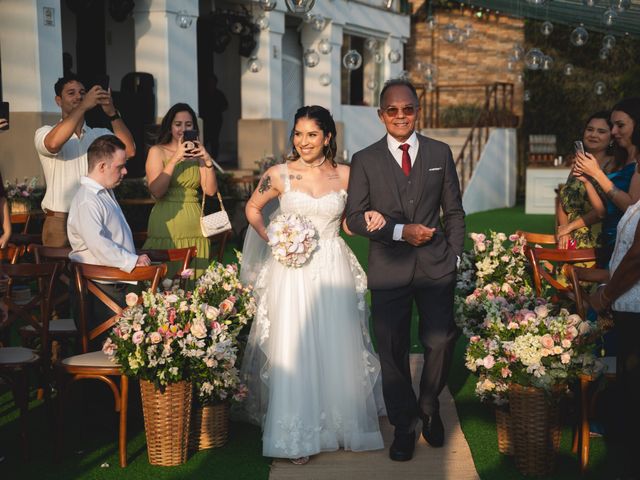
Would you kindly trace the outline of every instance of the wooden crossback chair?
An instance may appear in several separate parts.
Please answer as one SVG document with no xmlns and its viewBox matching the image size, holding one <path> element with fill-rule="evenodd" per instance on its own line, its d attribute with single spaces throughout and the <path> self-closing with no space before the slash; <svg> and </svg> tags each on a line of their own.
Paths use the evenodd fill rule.
<svg viewBox="0 0 640 480">
<path fill-rule="evenodd" d="M 559 296 L 566 296 L 567 293 L 572 291 L 572 287 L 570 283 L 562 283 L 559 279 L 563 265 L 587 262 L 594 262 L 596 257 L 595 249 L 579 249 L 573 250 L 563 249 L 532 247 L 529 245 L 525 245 L 524 251 L 532 269 L 532 273 L 535 290 L 537 296 L 541 296 L 546 288 L 542 287 L 547 285 L 551 286 Z"/>
<path fill-rule="evenodd" d="M 593 392 L 592 383 L 597 380 L 597 376 L 583 374 L 579 376 L 580 384 L 580 411 L 578 425 L 574 432 L 573 445 L 573 452 L 578 454 L 579 467 L 581 472 L 587 471 L 590 449 L 590 427 L 589 420 L 593 417 L 597 396 L 597 391 Z M 588 301 L 589 296 L 580 283 L 586 280 L 580 276 L 581 270 L 567 264 L 563 268 L 563 273 L 570 280 L 576 305 L 576 313 L 584 319 L 590 306 Z M 616 358 L 612 356 L 607 356 L 600 359 L 604 364 L 606 368 L 604 375 L 609 381 L 615 380 L 616 372 Z"/>
<path fill-rule="evenodd" d="M 50 365 L 50 345 L 48 324 L 49 324 L 52 285 L 57 274 L 58 265 L 54 264 L 41 265 L 33 264 L 6 264 L 0 266 L 0 276 L 6 276 L 12 280 L 29 279 L 37 279 L 38 290 L 26 304 L 18 303 L 12 299 L 11 288 L 7 281 L 4 297 L 0 300 L 7 306 L 8 322 L 21 321 L 31 326 L 40 339 L 39 351 L 24 347 L 0 347 L 0 377 L 4 378 L 11 387 L 13 392 L 15 402 L 20 412 L 20 433 L 23 456 L 28 457 L 27 423 L 28 403 L 28 377 L 30 369 L 40 367 L 40 387 L 39 391 L 44 393 L 45 402 L 49 404 Z"/>
<path fill-rule="evenodd" d="M 110 282 L 151 281 L 151 289 L 155 291 L 166 273 L 167 268 L 164 264 L 145 267 L 137 267 L 130 273 L 126 273 L 117 268 L 76 263 L 72 263 L 72 267 L 75 271 L 75 281 L 78 289 L 82 354 L 66 358 L 59 363 L 59 399 L 60 405 L 58 419 L 59 423 L 57 448 L 61 449 L 63 441 L 64 423 L 64 410 L 69 384 L 77 380 L 96 379 L 106 383 L 114 395 L 115 411 L 119 413 L 119 459 L 121 468 L 127 466 L 126 445 L 128 388 L 128 378 L 124 375 L 119 366 L 111 362 L 101 350 L 89 352 L 90 341 L 108 331 L 115 323 L 124 308 L 117 304 L 95 285 L 95 281 Z M 87 304 L 89 291 L 113 311 L 114 315 L 89 331 L 87 327 L 89 314 Z M 119 378 L 119 386 L 113 377 Z"/>
<path fill-rule="evenodd" d="M 515 233 L 525 238 L 526 242 L 534 246 L 538 244 L 542 245 L 546 245 L 555 247 L 558 243 L 554 234 L 547 234 L 517 230 Z"/>
<path fill-rule="evenodd" d="M 78 330 L 74 320 L 70 317 L 70 290 L 72 287 L 72 274 L 70 268 L 70 261 L 68 256 L 71 251 L 71 247 L 50 247 L 32 244 L 27 247 L 27 252 L 32 253 L 36 263 L 55 263 L 59 265 L 59 273 L 56 279 L 51 302 L 52 320 L 49 324 L 51 339 L 57 342 L 61 342 L 78 336 Z M 20 332 L 24 336 L 28 336 L 32 334 L 32 330 L 27 328 Z M 60 312 L 67 312 L 69 315 L 64 318 L 60 318 Z"/>
<path fill-rule="evenodd" d="M 25 247 L 22 245 L 19 246 L 11 243 L 4 248 L 0 248 L 0 263 L 6 263 L 13 264 L 17 263 L 18 259 L 23 255 L 25 251 Z"/>
<path fill-rule="evenodd" d="M 228 230 L 209 237 L 209 240 L 212 246 L 217 243 L 217 249 L 211 249 L 210 256 L 210 260 L 216 259 L 219 263 L 223 261 L 224 254 L 227 242 L 231 238 L 233 234 L 232 230 Z"/>
<path fill-rule="evenodd" d="M 137 255 L 147 254 L 152 262 L 160 262 L 164 263 L 171 262 L 182 262 L 180 270 L 175 274 L 178 278 L 181 272 L 189 268 L 191 261 L 197 256 L 197 249 L 194 245 L 190 247 L 171 249 L 143 249 L 137 250 Z"/>
</svg>

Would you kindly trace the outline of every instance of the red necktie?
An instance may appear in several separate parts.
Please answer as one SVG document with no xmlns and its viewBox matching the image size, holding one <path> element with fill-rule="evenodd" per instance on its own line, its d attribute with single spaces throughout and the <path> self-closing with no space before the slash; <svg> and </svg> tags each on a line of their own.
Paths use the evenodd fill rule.
<svg viewBox="0 0 640 480">
<path fill-rule="evenodd" d="M 408 151 L 411 145 L 407 144 L 403 144 L 398 147 L 402 150 L 402 169 L 405 175 L 409 177 L 411 170 L 411 159 Z"/>
</svg>

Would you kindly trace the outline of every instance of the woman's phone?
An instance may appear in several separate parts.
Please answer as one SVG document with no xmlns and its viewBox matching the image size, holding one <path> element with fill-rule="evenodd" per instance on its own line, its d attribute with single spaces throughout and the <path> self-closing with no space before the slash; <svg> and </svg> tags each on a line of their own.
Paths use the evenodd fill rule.
<svg viewBox="0 0 640 480">
<path fill-rule="evenodd" d="M 191 154 L 193 149 L 197 146 L 195 144 L 198 140 L 198 132 L 195 130 L 185 130 L 183 133 L 183 142 L 185 143 L 189 142 L 190 143 L 186 148 L 185 153 Z"/>
<path fill-rule="evenodd" d="M 578 140 L 574 142 L 575 153 L 578 154 L 584 154 L 585 152 L 583 142 Z"/>
<path fill-rule="evenodd" d="M 0 129 L 5 130 L 9 130 L 9 102 L 0 102 L 0 119 L 5 119 L 7 122 L 6 126 L 0 128 Z"/>
</svg>

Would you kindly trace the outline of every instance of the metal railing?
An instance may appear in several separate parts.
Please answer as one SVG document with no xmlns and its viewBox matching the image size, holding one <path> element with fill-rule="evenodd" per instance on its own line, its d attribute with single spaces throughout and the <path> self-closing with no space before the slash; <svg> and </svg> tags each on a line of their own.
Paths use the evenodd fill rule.
<svg viewBox="0 0 640 480">
<path fill-rule="evenodd" d="M 497 127 L 517 126 L 518 118 L 513 114 L 514 85 L 510 83 L 498 82 L 490 84 L 464 85 L 448 85 L 438 86 L 430 92 L 425 86 L 417 86 L 422 115 L 418 122 L 419 128 L 440 128 L 440 104 L 441 94 L 450 91 L 456 93 L 466 90 L 479 89 L 484 89 L 484 101 L 480 110 L 472 124 L 468 135 L 455 161 L 461 187 L 463 192 L 472 176 L 489 136 L 490 128 Z"/>
</svg>

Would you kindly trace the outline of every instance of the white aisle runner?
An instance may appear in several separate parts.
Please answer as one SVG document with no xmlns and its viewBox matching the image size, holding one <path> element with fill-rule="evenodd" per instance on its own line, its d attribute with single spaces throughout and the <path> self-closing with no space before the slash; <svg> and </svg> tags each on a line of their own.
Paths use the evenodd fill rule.
<svg viewBox="0 0 640 480">
<path fill-rule="evenodd" d="M 468 445 L 461 429 L 454 402 L 449 390 L 445 388 L 440 397 L 440 408 L 445 430 L 445 445 L 441 448 L 431 448 L 420 435 L 413 459 L 408 462 L 394 462 L 388 458 L 388 449 L 393 439 L 393 428 L 388 422 L 386 417 L 380 417 L 381 428 L 385 443 L 385 450 L 358 453 L 341 451 L 329 452 L 313 456 L 308 464 L 301 466 L 291 464 L 288 460 L 274 460 L 271 468 L 269 480 L 305 479 L 312 480 L 387 480 L 409 480 L 418 479 L 441 480 L 479 480 Z M 415 390 L 422 367 L 422 355 L 411 354 L 411 367 Z"/>
</svg>

